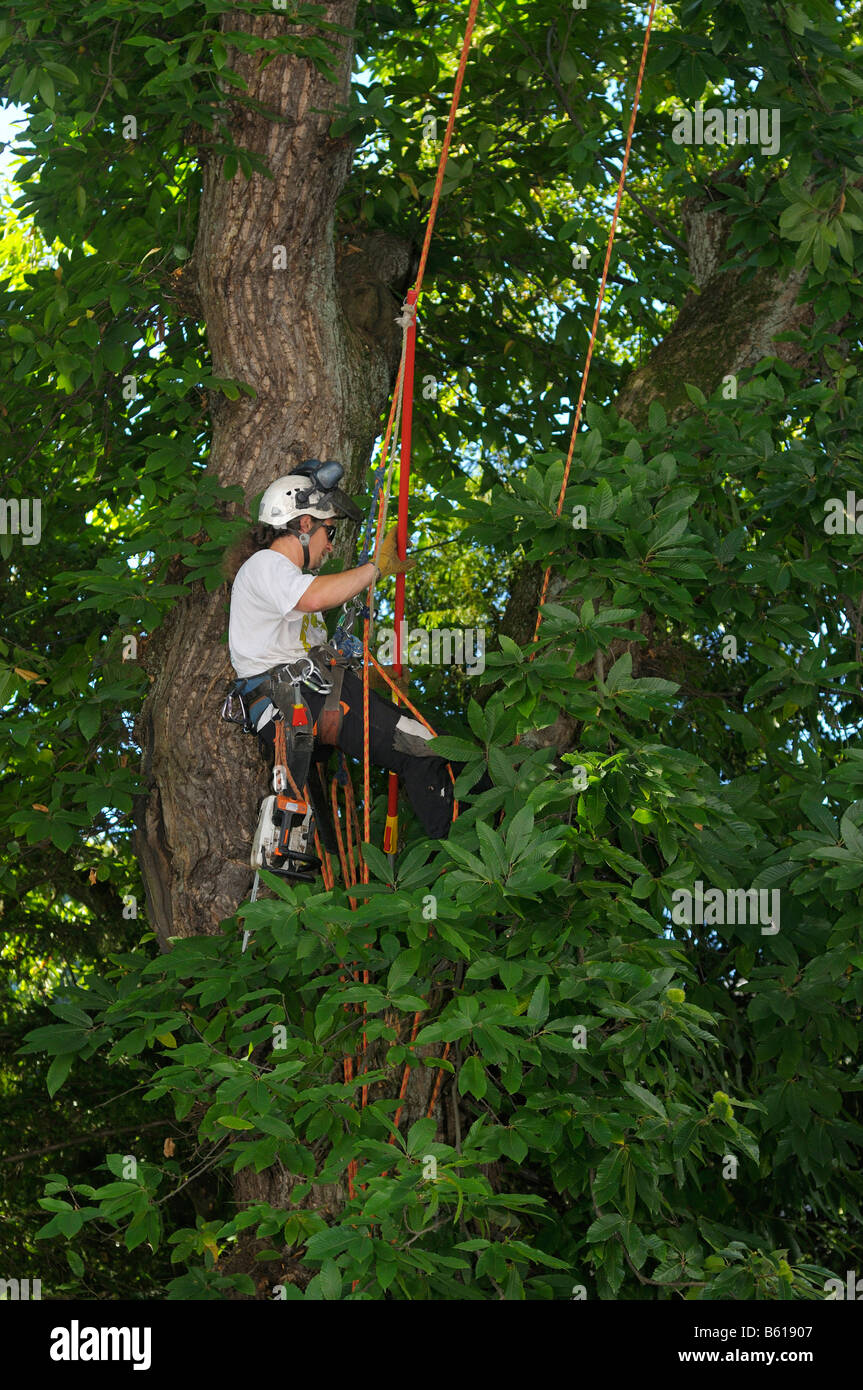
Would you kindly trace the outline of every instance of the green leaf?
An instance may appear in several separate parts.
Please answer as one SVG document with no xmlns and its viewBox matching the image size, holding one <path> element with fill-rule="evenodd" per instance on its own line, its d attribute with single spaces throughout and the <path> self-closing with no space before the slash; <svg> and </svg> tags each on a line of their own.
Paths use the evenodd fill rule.
<svg viewBox="0 0 863 1390">
<path fill-rule="evenodd" d="M 33 1030 L 27 1034 L 27 1051 L 37 1050 L 57 1054 L 70 1052 L 77 1053 L 86 1045 L 88 1038 L 85 1029 L 64 1025 L 51 1025 Z"/>
<path fill-rule="evenodd" d="M 416 973 L 421 957 L 421 951 L 420 947 L 414 947 L 399 954 L 392 963 L 387 977 L 387 992 L 391 994 L 395 993 Z"/>
<path fill-rule="evenodd" d="M 458 1089 L 461 1096 L 469 1092 L 481 1100 L 485 1096 L 487 1089 L 487 1080 L 486 1073 L 479 1058 L 474 1054 L 470 1054 L 460 1068 L 458 1080 Z"/>
<path fill-rule="evenodd" d="M 615 691 L 624 681 L 631 679 L 632 665 L 632 656 L 631 652 L 625 652 L 616 661 L 605 678 L 605 684 L 608 691 Z"/>
<path fill-rule="evenodd" d="M 593 1222 L 586 1233 L 586 1239 L 590 1244 L 607 1239 L 615 1232 L 621 1229 L 624 1223 L 624 1217 L 618 1213 L 607 1213 Z"/>
<path fill-rule="evenodd" d="M 477 757 L 482 751 L 477 745 L 455 737 L 447 736 L 439 736 L 429 741 L 429 747 L 432 752 L 447 760 L 453 759 L 457 761 L 464 762 Z"/>
<path fill-rule="evenodd" d="M 255 1124 L 249 1120 L 230 1114 L 217 1117 L 217 1122 L 227 1128 L 234 1130 L 252 1130 L 256 1128 Z"/>
<path fill-rule="evenodd" d="M 468 704 L 468 721 L 472 731 L 481 743 L 485 742 L 487 735 L 487 729 L 485 717 L 481 708 L 475 700 L 471 699 Z"/>
<path fill-rule="evenodd" d="M 595 490 L 594 499 L 589 508 L 589 522 L 600 522 L 608 519 L 614 514 L 615 508 L 614 494 L 610 485 L 606 479 L 601 479 Z"/>
<path fill-rule="evenodd" d="M 342 1286 L 342 1276 L 334 1260 L 330 1259 L 324 1262 L 319 1274 L 320 1288 L 325 1300 L 335 1301 L 340 1298 Z"/>
<path fill-rule="evenodd" d="M 855 854 L 863 858 L 863 834 L 847 813 L 842 816 L 840 823 L 840 834 L 845 846 Z"/>
<path fill-rule="evenodd" d="M 350 1233 L 344 1227 L 337 1226 L 327 1228 L 312 1235 L 306 1242 L 307 1255 L 313 1259 L 323 1259 L 342 1253 L 350 1239 Z"/>
<path fill-rule="evenodd" d="M 508 868 L 508 861 L 504 853 L 504 849 L 498 834 L 485 821 L 477 821 L 476 828 L 483 860 L 490 866 L 493 875 L 498 881 L 502 881 Z"/>
<path fill-rule="evenodd" d="M 363 843 L 361 849 L 362 856 L 372 876 L 381 882 L 387 884 L 391 884 L 393 880 L 393 870 L 386 855 L 374 845 L 367 843 Z"/>
<path fill-rule="evenodd" d="M 78 1234 L 86 1219 L 84 1212 L 80 1210 L 74 1210 L 58 1214 L 55 1219 L 58 1228 L 68 1239 Z"/>
<path fill-rule="evenodd" d="M 464 868 L 475 874 L 482 881 L 489 881 L 489 869 L 479 858 L 463 848 L 459 843 L 453 840 L 448 840 L 445 844 L 445 852 Z"/>
<path fill-rule="evenodd" d="M 624 1227 L 623 1236 L 626 1247 L 636 1269 L 641 1269 L 649 1252 L 649 1248 L 645 1239 L 638 1227 L 633 1222 L 627 1222 Z"/>
<path fill-rule="evenodd" d="M 524 654 L 519 646 L 510 638 L 504 634 L 500 634 L 498 638 L 501 652 L 520 663 L 524 660 Z"/>
<path fill-rule="evenodd" d="M 653 677 L 640 678 L 634 682 L 634 689 L 638 694 L 651 695 L 674 695 L 680 688 L 678 684 L 661 678 Z"/>
<path fill-rule="evenodd" d="M 527 1011 L 527 1017 L 536 1023 L 542 1023 L 547 1019 L 549 1012 L 549 996 L 550 992 L 549 981 L 547 977 L 543 977 L 534 989 Z"/>
<path fill-rule="evenodd" d="M 437 1128 L 437 1123 L 433 1118 L 426 1117 L 417 1121 L 411 1126 L 406 1139 L 406 1151 L 409 1155 L 424 1154 L 435 1139 Z"/>
<path fill-rule="evenodd" d="M 663 1102 L 643 1087 L 631 1081 L 623 1080 L 623 1087 L 631 1097 L 647 1107 L 650 1111 L 665 1121 L 668 1117 Z"/>
<path fill-rule="evenodd" d="M 650 405 L 648 415 L 648 423 L 650 430 L 657 433 L 666 429 L 667 425 L 667 418 L 665 410 L 659 401 L 653 400 Z"/>
<path fill-rule="evenodd" d="M 534 826 L 534 812 L 532 807 L 528 802 L 521 806 L 507 826 L 505 838 L 505 843 L 511 859 L 515 857 L 525 846 L 530 839 Z"/>
<path fill-rule="evenodd" d="M 76 1054 L 72 1052 L 57 1055 L 52 1062 L 47 1074 L 46 1083 L 49 1096 L 53 1097 L 63 1084 L 69 1073 Z"/>
<path fill-rule="evenodd" d="M 94 737 L 101 724 L 101 706 L 93 704 L 84 704 L 78 709 L 77 716 L 79 727 L 88 741 Z"/>
</svg>

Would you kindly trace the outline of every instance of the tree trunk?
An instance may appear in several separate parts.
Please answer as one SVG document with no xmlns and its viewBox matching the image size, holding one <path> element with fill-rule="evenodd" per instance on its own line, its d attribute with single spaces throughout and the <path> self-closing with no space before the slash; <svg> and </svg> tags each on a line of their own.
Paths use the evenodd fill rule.
<svg viewBox="0 0 863 1390">
<path fill-rule="evenodd" d="M 696 288 L 687 296 L 672 330 L 655 348 L 646 362 L 631 373 L 615 405 L 619 414 L 640 429 L 646 428 L 650 404 L 657 399 L 673 421 L 695 408 L 683 388 L 691 382 L 709 397 L 728 375 L 738 376 L 770 354 L 796 366 L 809 366 L 804 343 L 776 341 L 778 335 L 804 327 L 813 320 L 813 306 L 797 302 L 807 273 L 763 268 L 744 284 L 740 271 L 723 269 L 725 247 L 731 224 L 727 215 L 717 208 L 712 187 L 702 197 L 686 199 L 681 211 L 687 235 L 689 262 Z M 539 565 L 523 565 L 514 577 L 502 629 L 522 645 L 532 638 L 543 573 Z M 525 747 L 550 747 L 563 754 L 576 746 L 580 724 L 562 712 L 552 725 L 522 735 Z M 638 677 L 640 664 L 655 628 L 655 615 L 644 614 L 639 628 L 648 643 L 614 641 L 601 671 L 592 664 L 575 669 L 577 679 L 602 678 L 604 670 L 626 650 L 632 654 L 634 676 Z M 547 598 L 569 601 L 561 575 L 551 574 Z M 734 174 L 732 181 L 742 185 L 742 177 Z"/>
<path fill-rule="evenodd" d="M 684 389 L 685 383 L 695 384 L 708 398 L 727 376 L 737 376 L 770 355 L 796 366 L 807 365 L 806 344 L 776 340 L 779 335 L 806 327 L 813 319 L 812 305 L 797 302 L 808 272 L 762 267 L 745 283 L 739 270 L 723 269 L 724 251 L 731 224 L 727 215 L 716 207 L 711 189 L 703 197 L 685 199 L 681 211 L 687 235 L 689 262 L 696 289 L 688 294 L 670 334 L 653 350 L 648 360 L 631 374 L 617 402 L 618 413 L 639 428 L 645 428 L 651 401 L 660 400 L 669 418 L 675 420 L 694 408 Z M 742 186 L 746 180 L 737 175 L 729 181 Z"/>
<path fill-rule="evenodd" d="M 266 109 L 260 114 L 236 107 L 232 127 L 237 144 L 260 154 L 275 177 L 223 178 L 221 158 L 206 161 L 196 248 L 183 277 L 186 302 L 197 301 L 206 320 L 215 376 L 251 383 L 257 395 L 216 404 L 209 466 L 223 485 L 240 484 L 248 500 L 304 458 L 339 458 L 346 466 L 346 491 L 360 490 L 398 369 L 402 331 L 394 324 L 415 265 L 413 245 L 392 235 L 334 228 L 334 208 L 352 161 L 348 142 L 328 138 L 332 110 L 348 100 L 352 53 L 350 40 L 339 39 L 339 80 L 331 85 L 306 60 L 279 57 L 262 69 L 257 59 L 230 50 L 228 64 L 245 77 L 250 95 Z M 249 854 L 261 796 L 268 790 L 257 742 L 219 719 L 219 711 L 231 670 L 225 645 L 228 586 L 209 593 L 195 585 L 149 640 L 143 658 L 152 684 L 136 727 L 149 791 L 139 801 L 134 845 L 145 885 L 148 917 L 164 949 L 170 936 L 213 934 L 247 897 L 252 883 Z M 257 1173 L 245 1168 L 233 1180 L 237 1205 L 262 1200 L 285 1208 L 296 1180 L 277 1167 Z M 225 1270 L 241 1268 L 262 1278 L 268 1290 L 281 1279 L 309 1280 L 301 1265 L 263 1266 L 253 1260 L 259 1243 L 246 1231 Z M 413 1067 L 400 1123 L 403 1130 L 427 1111 L 438 1069 Z M 221 21 L 266 36 L 284 32 L 279 16 L 232 13 Z M 301 1205 L 335 1212 L 345 1200 L 346 1183 L 312 1189 Z M 325 18 L 351 27 L 356 0 L 328 4 Z M 382 1066 L 386 1043 L 370 1048 L 364 1070 Z M 374 1094 L 398 1095 L 401 1066 Z M 445 1076 L 437 1114 L 452 1083 Z"/>
<path fill-rule="evenodd" d="M 195 253 L 182 279 L 205 316 L 215 376 L 250 383 L 257 394 L 215 404 L 209 465 L 224 486 L 240 484 L 248 502 L 277 476 L 306 457 L 339 458 L 346 464 L 348 491 L 359 487 L 397 371 L 401 336 L 394 322 L 411 271 L 413 247 L 391 235 L 336 233 L 333 210 L 352 161 L 348 142 L 329 139 L 330 113 L 348 100 L 352 53 L 349 39 L 341 37 L 337 81 L 332 84 L 303 59 L 280 56 L 262 68 L 259 58 L 229 50 L 228 64 L 243 75 L 261 112 L 235 106 L 231 122 L 237 144 L 262 156 L 274 177 L 223 178 L 221 158 L 205 158 L 200 219 Z M 248 895 L 252 876 L 248 856 L 260 798 L 266 789 L 256 743 L 219 719 L 220 702 L 231 672 L 225 646 L 228 588 L 209 593 L 195 585 L 146 644 L 143 660 L 152 684 L 136 728 L 148 790 L 139 800 L 134 846 L 144 879 L 149 919 L 164 947 L 169 937 L 213 933 Z M 676 335 L 705 333 L 715 335 L 723 313 L 722 296 L 709 291 L 719 273 L 714 264 L 696 304 L 626 387 L 620 409 L 640 420 L 651 398 L 663 398 L 662 369 Z M 719 376 L 761 353 L 771 334 L 798 323 L 795 284 L 783 292 L 781 312 L 765 298 L 759 334 L 752 334 L 752 295 L 746 313 L 750 337 L 713 369 Z M 235 1200 L 289 1204 L 292 1179 L 273 1168 L 256 1175 L 246 1168 L 235 1179 Z M 508 625 L 523 641 L 532 632 L 538 589 L 536 570 L 516 579 L 508 611 Z M 427 1112 L 437 1069 L 417 1066 L 410 1073 L 401 1128 Z M 279 13 L 233 14 L 220 21 L 266 37 L 284 32 Z M 456 1143 L 460 1124 L 450 1077 L 444 1078 L 437 1104 L 444 1140 Z M 345 1197 L 342 1184 L 310 1193 L 303 1204 L 336 1211 Z M 326 19 L 352 26 L 356 0 L 336 0 L 326 6 Z M 572 747 L 572 721 L 563 720 L 544 742 Z M 248 1239 L 234 1257 L 250 1268 L 255 1242 Z M 402 1068 L 376 1093 L 397 1094 Z M 381 1063 L 378 1047 L 365 1059 L 370 1069 Z M 257 1268 L 270 1283 L 281 1271 Z M 302 1282 L 302 1270 L 281 1272 Z M 700 239 L 695 217 L 689 233 Z"/>
<path fill-rule="evenodd" d="M 328 137 L 332 110 L 348 102 L 352 42 L 338 37 L 339 80 L 330 84 L 307 60 L 281 56 L 262 68 L 259 57 L 230 50 L 228 64 L 242 74 L 262 112 L 234 106 L 231 125 L 236 143 L 262 157 L 274 176 L 223 178 L 221 157 L 205 158 L 200 223 L 189 274 L 206 322 L 215 375 L 252 384 L 257 395 L 232 401 L 220 398 L 213 411 L 213 441 L 208 467 L 225 486 L 240 484 L 248 500 L 304 458 L 338 458 L 346 464 L 348 490 L 360 488 L 397 369 L 401 334 L 394 321 L 403 297 L 413 254 L 410 244 L 387 234 L 335 238 L 333 209 L 352 162 L 350 145 Z M 168 937 L 213 933 L 247 896 L 251 883 L 249 852 L 265 778 L 256 743 L 219 719 L 221 699 L 232 674 L 225 644 L 228 586 L 209 593 L 195 585 L 148 642 L 144 659 L 152 686 L 136 727 L 149 791 L 138 806 L 135 846 L 145 883 L 149 919 L 163 946 Z M 251 16 L 231 12 L 221 22 L 268 38 L 285 32 L 278 13 Z M 351 27 L 356 0 L 339 0 L 327 6 L 326 19 Z"/>
</svg>

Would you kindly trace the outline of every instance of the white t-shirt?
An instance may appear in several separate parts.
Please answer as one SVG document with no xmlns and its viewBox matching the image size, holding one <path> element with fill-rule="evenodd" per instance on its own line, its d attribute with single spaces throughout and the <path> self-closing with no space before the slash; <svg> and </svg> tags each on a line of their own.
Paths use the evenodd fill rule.
<svg viewBox="0 0 863 1390">
<path fill-rule="evenodd" d="M 280 552 L 272 549 L 262 549 L 251 556 L 239 569 L 232 585 L 228 639 L 231 663 L 239 679 L 257 675 L 280 663 L 297 661 L 312 647 L 328 642 L 328 634 L 320 613 L 296 611 L 296 605 L 316 576 L 302 573 L 301 569 Z"/>
</svg>

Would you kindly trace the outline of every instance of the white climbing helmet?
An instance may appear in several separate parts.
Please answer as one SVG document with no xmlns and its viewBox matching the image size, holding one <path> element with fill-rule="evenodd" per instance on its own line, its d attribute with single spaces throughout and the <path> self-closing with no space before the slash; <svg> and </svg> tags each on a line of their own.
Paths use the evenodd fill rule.
<svg viewBox="0 0 863 1390">
<path fill-rule="evenodd" d="M 292 474 L 279 477 L 265 490 L 260 504 L 258 520 L 279 529 L 286 527 L 292 521 L 304 514 L 321 519 L 327 519 L 341 514 L 334 498 L 316 484 L 315 480 L 300 474 Z"/>
<path fill-rule="evenodd" d="M 323 461 L 311 458 L 298 465 L 292 474 L 282 476 L 270 485 L 262 497 L 259 510 L 259 520 L 280 529 L 285 527 L 302 515 L 309 515 L 322 521 L 335 517 L 343 517 L 358 522 L 363 520 L 362 513 L 352 499 L 338 486 L 344 474 L 343 464 L 335 460 Z"/>
</svg>

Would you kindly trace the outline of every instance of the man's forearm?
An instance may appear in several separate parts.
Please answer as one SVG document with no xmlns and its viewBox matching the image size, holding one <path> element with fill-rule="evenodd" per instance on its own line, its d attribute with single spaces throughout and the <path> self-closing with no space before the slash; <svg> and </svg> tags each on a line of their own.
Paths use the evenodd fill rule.
<svg viewBox="0 0 863 1390">
<path fill-rule="evenodd" d="M 370 563 L 336 574 L 315 577 L 296 606 L 298 610 L 304 612 L 326 610 L 337 606 L 354 597 L 370 585 L 377 571 L 375 564 Z"/>
</svg>

